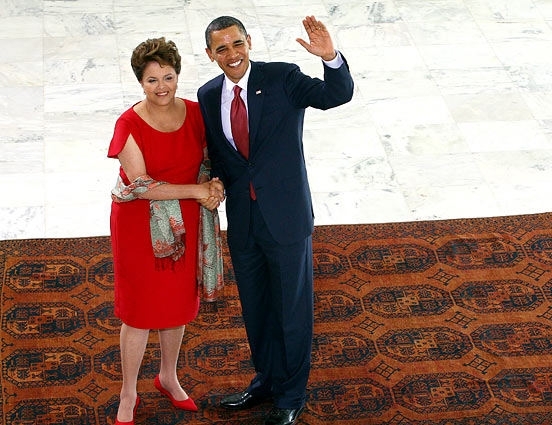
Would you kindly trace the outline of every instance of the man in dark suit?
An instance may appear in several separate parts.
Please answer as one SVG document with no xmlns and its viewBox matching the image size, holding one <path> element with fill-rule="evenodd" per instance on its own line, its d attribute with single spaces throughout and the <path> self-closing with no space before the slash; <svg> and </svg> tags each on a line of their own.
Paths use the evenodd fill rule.
<svg viewBox="0 0 552 425">
<path fill-rule="evenodd" d="M 323 60 L 324 79 L 312 78 L 302 73 L 295 64 L 277 62 L 265 63 L 248 60 L 252 41 L 242 23 L 237 18 L 222 16 L 211 22 L 205 32 L 208 55 L 224 72 L 198 89 L 198 98 L 206 126 L 206 133 L 213 178 L 219 178 L 226 190 L 227 238 L 241 302 L 244 320 L 256 374 L 246 390 L 223 398 L 220 405 L 229 409 L 244 409 L 272 399 L 274 406 L 264 421 L 266 425 L 288 425 L 295 424 L 306 402 L 306 387 L 310 370 L 313 327 L 313 284 L 312 251 L 313 213 L 302 142 L 304 114 L 308 106 L 324 110 L 349 102 L 353 93 L 353 82 L 346 61 L 335 48 L 325 25 L 311 15 L 302 20 L 310 41 L 296 40 L 309 52 Z M 233 103 L 246 102 L 245 136 L 233 126 L 238 120 Z M 245 150 L 241 147 L 244 136 L 249 143 Z"/>
</svg>

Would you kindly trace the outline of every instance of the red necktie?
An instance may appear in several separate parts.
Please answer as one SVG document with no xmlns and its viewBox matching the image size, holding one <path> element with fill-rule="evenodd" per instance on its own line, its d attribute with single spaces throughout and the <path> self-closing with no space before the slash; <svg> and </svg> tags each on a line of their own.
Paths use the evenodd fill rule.
<svg viewBox="0 0 552 425">
<path fill-rule="evenodd" d="M 232 136 L 238 152 L 242 154 L 244 158 L 248 159 L 249 155 L 249 142 L 248 123 L 247 112 L 245 104 L 240 95 L 241 89 L 238 85 L 234 85 L 234 97 L 231 104 L 230 116 Z M 256 199 L 256 198 L 251 182 L 250 184 L 250 194 L 252 199 Z"/>
<path fill-rule="evenodd" d="M 248 122 L 245 104 L 240 95 L 241 89 L 238 85 L 234 85 L 234 97 L 231 104 L 230 118 L 231 122 L 231 129 L 233 137 L 237 150 L 247 159 L 249 155 L 249 145 Z"/>
</svg>

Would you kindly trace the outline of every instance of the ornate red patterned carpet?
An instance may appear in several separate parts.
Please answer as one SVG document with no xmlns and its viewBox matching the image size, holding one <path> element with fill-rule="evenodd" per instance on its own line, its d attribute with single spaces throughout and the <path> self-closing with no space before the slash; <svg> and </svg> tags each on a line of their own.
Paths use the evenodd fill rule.
<svg viewBox="0 0 552 425">
<path fill-rule="evenodd" d="M 308 404 L 299 424 L 366 424 L 385 425 L 552 424 L 552 213 L 523 216 L 382 224 L 317 227 L 314 235 L 316 326 Z M 113 279 L 109 240 L 106 236 L 92 238 L 0 241 L 1 299 L 1 423 L 8 425 L 38 425 L 113 424 L 121 378 L 118 345 L 119 321 L 113 317 L 112 300 Z M 262 424 L 267 405 L 245 412 L 229 412 L 216 407 L 222 395 L 244 388 L 253 375 L 233 275 L 226 255 L 226 293 L 216 302 L 203 305 L 196 321 L 187 328 L 179 369 L 182 384 L 201 407 L 198 413 L 176 411 L 152 386 L 159 361 L 159 345 L 153 331 L 141 371 L 138 389 L 144 403 L 138 409 L 137 424 Z"/>
</svg>

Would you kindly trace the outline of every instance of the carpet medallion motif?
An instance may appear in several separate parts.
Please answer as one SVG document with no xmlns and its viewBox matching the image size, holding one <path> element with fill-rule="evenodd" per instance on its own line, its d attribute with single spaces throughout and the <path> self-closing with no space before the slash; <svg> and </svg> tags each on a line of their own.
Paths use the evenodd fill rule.
<svg viewBox="0 0 552 425">
<path fill-rule="evenodd" d="M 449 292 L 430 285 L 419 285 L 417 286 L 392 287 L 379 288 L 370 292 L 364 301 L 370 311 L 374 314 L 389 317 L 431 316 L 441 314 L 452 308 L 453 304 Z"/>
<path fill-rule="evenodd" d="M 545 299 L 539 286 L 533 285 L 529 282 L 518 279 L 513 280 L 491 281 L 493 280 L 483 281 L 465 282 L 458 288 L 451 292 L 455 303 L 465 309 L 481 314 L 516 312 L 533 310 L 545 303 Z"/>
<path fill-rule="evenodd" d="M 441 247 L 437 249 L 439 260 L 443 263 L 459 269 L 470 269 L 494 267 L 512 267 L 523 259 L 524 255 L 522 247 L 515 243 L 507 240 L 495 237 L 488 238 L 484 237 L 467 239 L 462 238 L 454 239 L 449 241 Z"/>
<path fill-rule="evenodd" d="M 472 349 L 469 337 L 460 332 L 450 328 L 440 327 L 434 328 L 420 328 L 416 329 L 410 328 L 389 331 L 378 339 L 378 348 L 381 353 L 385 353 L 385 355 L 401 362 L 435 361 L 460 358 Z"/>
<path fill-rule="evenodd" d="M 552 425 L 552 213 L 521 216 L 360 225 L 317 226 L 314 234 L 315 330 L 307 405 L 298 425 Z M 122 377 L 118 342 L 120 322 L 113 314 L 113 270 L 108 236 L 70 239 L 0 241 L 0 289 L 1 425 L 113 425 Z M 136 425 L 163 424 L 261 425 L 269 404 L 241 412 L 224 411 L 217 406 L 221 396 L 244 389 L 253 373 L 233 272 L 225 244 L 225 293 L 215 302 L 202 304 L 198 318 L 187 327 L 178 367 L 181 383 L 200 407 L 197 413 L 178 411 L 152 387 L 160 362 L 159 340 L 152 331 L 140 372 L 138 388 L 143 404 L 138 410 Z"/>
</svg>

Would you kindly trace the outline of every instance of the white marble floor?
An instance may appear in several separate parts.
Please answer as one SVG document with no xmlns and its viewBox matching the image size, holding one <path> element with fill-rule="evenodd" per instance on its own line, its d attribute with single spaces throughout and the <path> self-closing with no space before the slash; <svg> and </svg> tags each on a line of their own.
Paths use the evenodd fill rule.
<svg viewBox="0 0 552 425">
<path fill-rule="evenodd" d="M 253 41 L 252 59 L 294 61 L 311 75 L 320 75 L 321 64 L 294 41 L 297 36 L 304 36 L 300 19 L 311 13 L 327 23 L 336 43 L 349 62 L 357 85 L 352 103 L 327 112 L 308 110 L 305 129 L 305 146 L 318 224 L 364 223 L 536 213 L 552 209 L 552 0 L 393 0 L 371 1 L 333 0 L 173 0 L 138 2 L 131 0 L 0 0 L 0 239 L 67 237 L 108 235 L 109 191 L 115 180 L 117 163 L 105 157 L 116 116 L 143 94 L 130 69 L 129 58 L 133 47 L 147 38 L 163 35 L 177 43 L 184 62 L 179 85 L 180 95 L 194 99 L 197 87 L 219 72 L 204 53 L 203 30 L 213 17 L 229 13 L 245 22 Z"/>
</svg>

